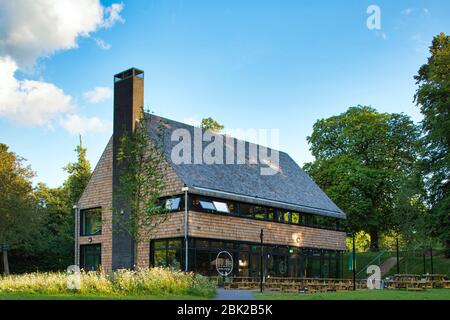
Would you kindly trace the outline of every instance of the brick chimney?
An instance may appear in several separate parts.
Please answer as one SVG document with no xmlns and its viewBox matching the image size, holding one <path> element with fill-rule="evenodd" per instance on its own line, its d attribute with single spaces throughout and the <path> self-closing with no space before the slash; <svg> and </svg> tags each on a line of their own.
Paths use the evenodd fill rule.
<svg viewBox="0 0 450 320">
<path fill-rule="evenodd" d="M 113 202 L 114 211 L 112 215 L 122 214 L 126 216 L 128 213 L 126 209 L 127 204 L 121 203 L 117 196 L 119 189 L 119 178 L 121 170 L 126 170 L 126 168 L 122 168 L 118 165 L 117 154 L 120 143 L 120 139 L 124 134 L 131 133 L 134 129 L 137 121 L 141 116 L 141 112 L 144 101 L 144 72 L 135 68 L 130 69 L 119 73 L 114 76 L 114 111 L 113 134 Z M 123 268 L 132 268 L 134 264 L 134 244 L 130 235 L 124 232 L 119 232 L 117 226 L 113 226 L 112 235 L 112 270 Z"/>
</svg>

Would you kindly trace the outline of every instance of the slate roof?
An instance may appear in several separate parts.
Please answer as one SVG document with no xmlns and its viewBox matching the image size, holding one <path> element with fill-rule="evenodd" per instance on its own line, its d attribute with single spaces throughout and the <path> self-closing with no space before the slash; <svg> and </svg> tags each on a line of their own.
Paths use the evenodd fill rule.
<svg viewBox="0 0 450 320">
<path fill-rule="evenodd" d="M 165 127 L 164 152 L 165 158 L 181 179 L 189 188 L 189 192 L 198 194 L 263 205 L 340 218 L 346 218 L 345 213 L 335 205 L 319 187 L 297 164 L 287 153 L 279 151 L 279 171 L 273 175 L 261 175 L 260 169 L 268 165 L 263 163 L 253 164 L 208 164 L 175 164 L 171 158 L 172 148 L 180 142 L 171 140 L 172 131 L 178 129 L 186 129 L 194 138 L 194 127 L 189 125 L 157 116 L 151 115 L 148 125 L 150 135 L 155 138 L 159 128 Z M 250 146 L 260 148 L 261 146 L 245 142 L 247 160 Z M 224 144 L 224 152 L 233 152 L 229 145 Z M 236 142 L 241 140 L 233 139 L 235 157 L 237 151 Z M 194 148 L 192 141 L 191 154 L 191 159 L 193 159 Z M 203 142 L 204 147 L 211 142 Z M 225 136 L 218 134 L 213 134 L 217 136 Z"/>
</svg>

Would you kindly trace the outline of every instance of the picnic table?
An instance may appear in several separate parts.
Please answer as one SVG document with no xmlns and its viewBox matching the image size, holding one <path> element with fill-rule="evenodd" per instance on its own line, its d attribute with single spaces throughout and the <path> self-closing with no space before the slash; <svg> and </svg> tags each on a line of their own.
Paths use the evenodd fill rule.
<svg viewBox="0 0 450 320">
<path fill-rule="evenodd" d="M 231 283 L 227 284 L 226 289 L 236 289 L 249 290 L 258 288 L 260 284 L 260 280 L 255 278 L 249 277 L 235 277 L 231 278 Z"/>
<path fill-rule="evenodd" d="M 419 291 L 424 289 L 426 285 L 426 281 L 422 280 L 420 280 L 420 276 L 415 274 L 396 274 L 391 279 L 387 281 L 387 288 L 390 289 L 398 289 L 415 290 Z"/>
<path fill-rule="evenodd" d="M 443 288 L 450 289 L 450 280 L 443 280 Z"/>
<path fill-rule="evenodd" d="M 428 288 L 450 288 L 449 279 L 448 281 L 447 275 L 443 274 L 424 274 L 423 277 L 425 279 Z"/>
<path fill-rule="evenodd" d="M 353 284 L 352 280 L 345 279 L 315 278 L 289 278 L 271 277 L 266 280 L 265 287 L 266 289 L 274 291 L 291 292 L 298 292 L 313 293 L 318 292 L 341 291 L 345 291 L 353 289 Z"/>
</svg>

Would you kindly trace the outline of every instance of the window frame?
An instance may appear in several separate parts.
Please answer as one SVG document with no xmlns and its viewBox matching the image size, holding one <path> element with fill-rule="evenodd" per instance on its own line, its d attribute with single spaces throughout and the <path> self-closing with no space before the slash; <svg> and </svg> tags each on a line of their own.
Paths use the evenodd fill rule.
<svg viewBox="0 0 450 320">
<path fill-rule="evenodd" d="M 260 205 L 247 202 L 237 201 L 194 194 L 188 194 L 189 200 L 188 209 L 195 211 L 204 212 L 228 216 L 233 216 L 248 219 L 286 224 L 334 231 L 342 232 L 343 230 L 341 226 L 341 218 L 320 215 L 285 209 L 278 208 L 270 206 Z M 233 211 L 225 212 L 217 210 L 215 202 L 225 203 L 227 206 L 231 204 L 237 208 Z M 209 202 L 216 209 L 207 208 L 203 208 L 199 202 Z M 244 215 L 242 212 L 243 207 L 248 208 L 248 213 Z M 316 222 L 316 220 L 320 221 L 335 220 L 323 224 Z M 293 215 L 298 216 L 298 222 L 293 222 Z M 199 203 L 194 205 L 194 201 Z"/>
<path fill-rule="evenodd" d="M 80 236 L 97 236 L 102 234 L 103 230 L 103 212 L 102 207 L 94 207 L 90 208 L 80 209 L 80 218 L 79 216 L 80 222 L 80 228 L 79 233 L 80 231 Z M 100 220 L 100 231 L 96 233 L 86 233 L 86 212 L 88 212 L 92 210 L 99 210 Z"/>
<path fill-rule="evenodd" d="M 101 243 L 95 243 L 93 244 L 86 244 L 80 245 L 80 267 L 86 271 L 98 271 L 102 264 L 102 247 Z M 86 258 L 88 253 L 93 256 L 94 254 L 96 255 L 98 254 L 99 263 L 95 270 L 88 270 L 84 267 L 86 267 Z M 87 254 L 86 249 L 95 248 L 93 247 L 97 247 L 99 248 L 99 252 L 91 253 L 93 252 L 88 252 Z"/>
</svg>

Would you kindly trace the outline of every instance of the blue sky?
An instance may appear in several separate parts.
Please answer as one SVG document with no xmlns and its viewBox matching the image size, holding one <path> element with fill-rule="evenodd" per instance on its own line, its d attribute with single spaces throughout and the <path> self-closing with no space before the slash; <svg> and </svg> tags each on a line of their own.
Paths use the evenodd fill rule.
<svg viewBox="0 0 450 320">
<path fill-rule="evenodd" d="M 104 16 L 101 21 L 89 30 L 84 30 L 73 37 L 76 46 L 57 42 L 52 50 L 33 52 L 30 56 L 33 63 L 21 62 L 23 46 L 2 49 L 2 38 L 8 32 L 0 32 L 0 56 L 10 55 L 18 66 L 14 76 L 18 81 L 31 80 L 52 84 L 71 99 L 70 106 L 54 113 L 52 120 L 28 123 L 26 111 L 23 121 L 0 105 L 0 142 L 8 144 L 13 151 L 26 158 L 38 175 L 36 179 L 55 187 L 66 179 L 61 167 L 74 160 L 74 148 L 78 142 L 75 125 L 69 128 L 59 123 L 58 117 L 67 117 L 69 113 L 93 121 L 81 129 L 90 162 L 96 164 L 111 134 L 112 100 L 107 93 L 99 102 L 89 101 L 85 94 L 97 87 L 112 88 L 113 74 L 133 66 L 145 70 L 145 106 L 159 115 L 181 121 L 192 121 L 211 116 L 229 128 L 280 128 L 280 149 L 287 152 L 300 164 L 313 160 L 306 140 L 316 120 L 344 112 L 348 107 L 360 104 L 371 105 L 382 112 L 405 112 L 417 122 L 421 119 L 418 109 L 413 103 L 413 96 L 416 88 L 413 77 L 428 55 L 427 49 L 433 36 L 440 32 L 450 33 L 450 1 L 231 1 L 168 1 L 133 1 L 122 1 L 122 6 L 111 16 L 113 1 L 102 1 Z M 381 8 L 381 30 L 370 30 L 366 27 L 367 7 L 373 3 Z M 98 0 L 86 0 L 86 4 L 91 5 Z M 15 25 L 4 30 L 14 31 Z M 11 9 L 10 15 L 18 14 Z"/>
</svg>

